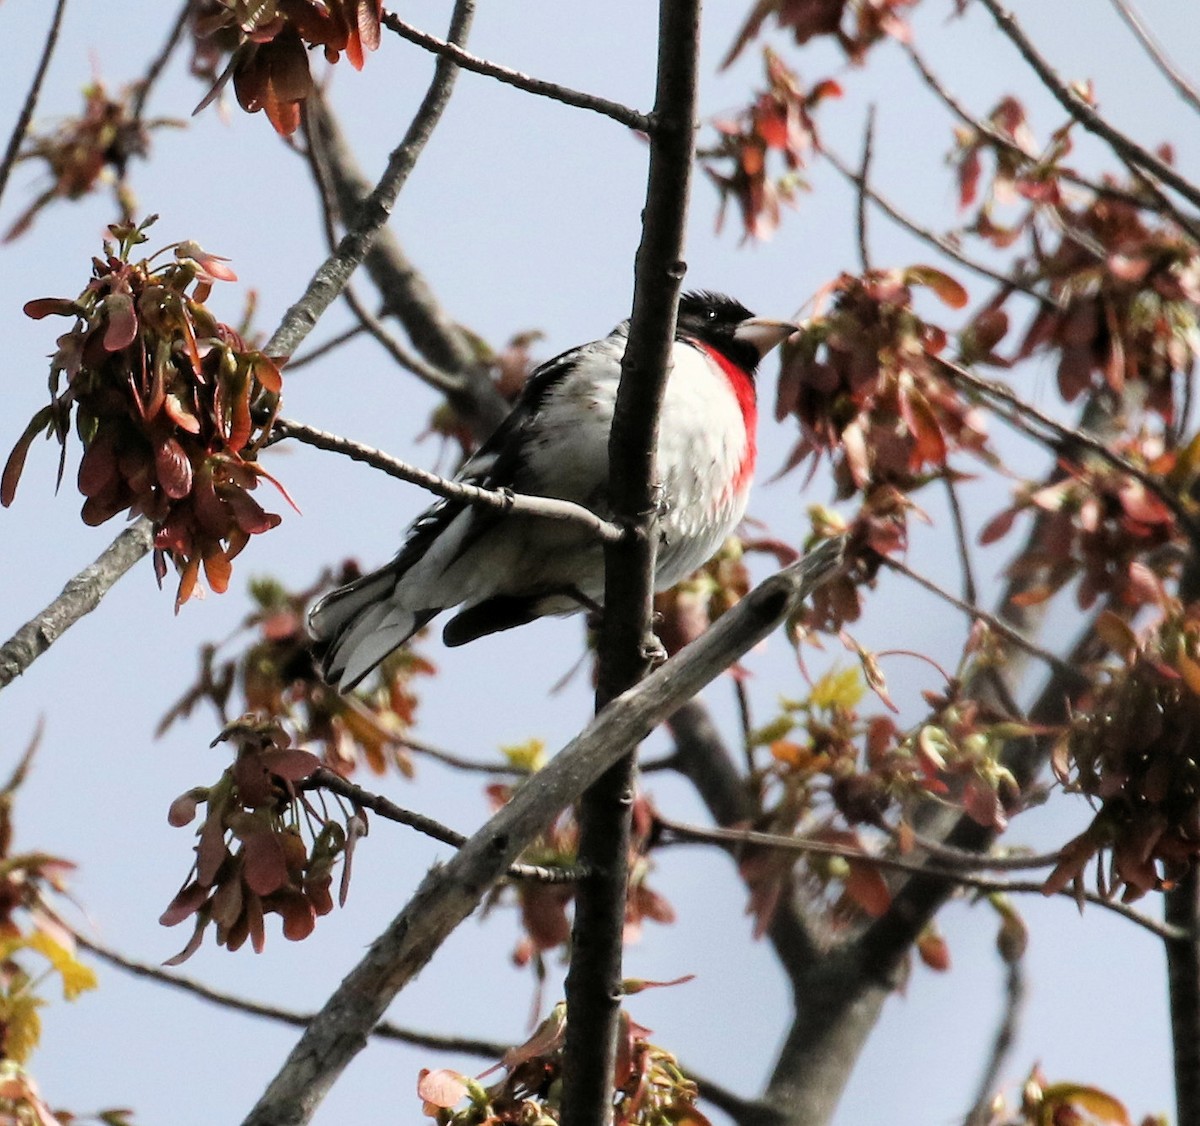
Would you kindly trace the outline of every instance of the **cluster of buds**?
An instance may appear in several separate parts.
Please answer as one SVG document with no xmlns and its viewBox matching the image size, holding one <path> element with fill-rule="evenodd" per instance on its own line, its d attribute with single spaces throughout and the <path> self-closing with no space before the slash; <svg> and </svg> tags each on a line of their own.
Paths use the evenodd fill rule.
<svg viewBox="0 0 1200 1126">
<path fill-rule="evenodd" d="M 822 99 L 842 93 L 836 82 L 826 79 L 807 91 L 778 55 L 769 49 L 763 50 L 767 85 L 757 96 L 753 104 L 736 117 L 714 120 L 719 143 L 705 154 L 705 169 L 721 195 L 720 227 L 727 202 L 733 198 L 741 212 L 745 237 L 763 240 L 769 238 L 779 225 L 782 204 L 794 202 L 798 190 L 805 186 L 799 174 L 819 144 L 812 112 Z M 768 162 L 772 152 L 782 159 L 784 167 L 780 175 L 773 175 Z"/>
</svg>

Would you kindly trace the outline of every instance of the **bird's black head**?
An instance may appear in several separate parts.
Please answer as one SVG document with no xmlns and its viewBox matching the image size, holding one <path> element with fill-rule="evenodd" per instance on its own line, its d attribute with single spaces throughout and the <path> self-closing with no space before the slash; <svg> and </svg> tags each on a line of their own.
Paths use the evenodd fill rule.
<svg viewBox="0 0 1200 1126">
<path fill-rule="evenodd" d="M 708 291 L 697 291 L 684 294 L 679 301 L 677 331 L 680 336 L 691 337 L 713 348 L 751 375 L 769 347 L 763 347 L 761 341 L 752 333 L 739 333 L 739 329 L 744 323 L 753 319 L 753 313 L 732 297 Z"/>
</svg>

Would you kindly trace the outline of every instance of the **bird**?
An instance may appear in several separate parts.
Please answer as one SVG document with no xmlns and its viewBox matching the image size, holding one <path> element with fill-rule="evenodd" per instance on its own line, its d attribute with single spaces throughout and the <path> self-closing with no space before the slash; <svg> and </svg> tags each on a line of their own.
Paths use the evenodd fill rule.
<svg viewBox="0 0 1200 1126">
<path fill-rule="evenodd" d="M 443 644 L 452 647 L 541 618 L 603 608 L 604 560 L 601 542 L 581 526 L 533 515 L 485 509 L 458 499 L 442 499 L 415 519 L 393 561 L 323 596 L 307 618 L 325 680 L 347 692 L 398 647 L 445 609 L 461 607 L 443 628 Z M 660 498 L 655 590 L 667 590 L 710 559 L 744 516 L 757 453 L 755 375 L 760 361 L 797 328 L 791 322 L 758 318 L 732 296 L 699 290 L 680 297 L 669 373 L 661 408 L 655 459 Z M 510 413 L 457 473 L 456 480 L 486 488 L 572 501 L 607 517 L 608 440 L 630 323 L 625 320 L 604 337 L 563 352 L 534 369 Z"/>
</svg>

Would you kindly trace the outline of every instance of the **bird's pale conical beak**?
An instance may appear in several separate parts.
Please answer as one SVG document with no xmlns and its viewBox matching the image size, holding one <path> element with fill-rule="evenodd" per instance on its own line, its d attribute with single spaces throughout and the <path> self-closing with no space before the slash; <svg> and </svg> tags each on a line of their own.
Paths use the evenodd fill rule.
<svg viewBox="0 0 1200 1126">
<path fill-rule="evenodd" d="M 765 318 L 754 317 L 740 323 L 734 333 L 735 340 L 752 345 L 757 351 L 761 359 L 790 335 L 799 330 L 795 323 Z"/>
</svg>

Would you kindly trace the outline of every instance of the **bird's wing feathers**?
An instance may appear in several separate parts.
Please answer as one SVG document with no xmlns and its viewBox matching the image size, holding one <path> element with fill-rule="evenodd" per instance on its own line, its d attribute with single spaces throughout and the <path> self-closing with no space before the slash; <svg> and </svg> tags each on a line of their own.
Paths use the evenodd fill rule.
<svg viewBox="0 0 1200 1126">
<path fill-rule="evenodd" d="M 397 605 L 394 596 L 405 575 L 470 506 L 462 500 L 442 499 L 420 515 L 410 527 L 400 552 L 388 564 L 329 594 L 315 606 L 308 620 L 314 635 L 328 643 L 323 661 L 326 678 L 340 681 L 343 690 L 353 686 L 383 658 L 442 609 L 441 605 L 408 609 Z M 523 463 L 525 435 L 534 427 L 544 396 L 571 368 L 586 347 L 569 350 L 539 366 L 528 379 L 513 409 L 476 453 L 464 463 L 454 480 L 491 489 L 512 488 Z M 446 560 L 446 567 L 459 558 L 503 517 L 500 512 L 476 507 L 468 513 L 468 523 L 461 530 L 453 555 Z"/>
<path fill-rule="evenodd" d="M 454 479 L 459 482 L 494 490 L 514 487 L 525 458 L 525 437 L 535 427 L 541 405 L 547 393 L 568 373 L 587 346 L 569 350 L 540 365 L 529 377 L 511 411 L 487 440 L 463 465 Z M 465 501 L 445 499 L 430 507 L 413 523 L 400 553 L 388 567 L 398 579 L 430 546 L 468 505 Z M 453 559 L 459 558 L 487 531 L 504 517 L 498 510 L 475 507 L 472 511 L 469 527 L 464 531 Z"/>
</svg>

